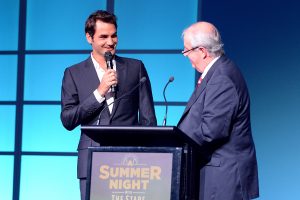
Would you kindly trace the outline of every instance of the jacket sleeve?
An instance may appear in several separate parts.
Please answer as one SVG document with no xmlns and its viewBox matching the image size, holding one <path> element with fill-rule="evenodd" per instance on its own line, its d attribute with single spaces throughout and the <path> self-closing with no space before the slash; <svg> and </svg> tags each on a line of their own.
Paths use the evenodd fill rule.
<svg viewBox="0 0 300 200">
<path fill-rule="evenodd" d="M 205 89 L 205 91 L 202 95 L 192 106 L 188 112 L 184 120 L 180 123 L 179 128 L 191 138 L 200 146 L 202 150 L 208 150 L 212 148 L 219 143 L 228 139 L 229 139 L 232 127 L 232 123 L 237 109 L 238 103 L 238 97 L 236 89 L 234 85 L 228 78 L 224 77 L 218 77 L 218 78 L 209 82 Z"/>
<path fill-rule="evenodd" d="M 198 133 L 200 133 L 200 143 L 221 140 L 228 138 L 230 135 L 230 130 L 232 122 L 232 119 L 236 110 L 238 103 L 238 98 L 236 90 L 233 83 L 229 79 L 220 77 L 220 79 L 215 80 L 208 84 L 207 86 L 204 104 L 203 112 L 200 124 L 201 124 L 200 129 Z"/>
<path fill-rule="evenodd" d="M 81 124 L 85 124 L 89 123 L 94 120 L 101 106 L 103 106 L 103 103 L 101 104 L 97 101 L 93 93 L 89 94 L 84 100 L 80 100 L 79 96 L 79 92 L 75 81 L 70 69 L 68 67 L 64 73 L 62 84 L 61 95 L 61 115 L 60 115 L 63 126 L 68 130 L 72 130 Z"/>
</svg>

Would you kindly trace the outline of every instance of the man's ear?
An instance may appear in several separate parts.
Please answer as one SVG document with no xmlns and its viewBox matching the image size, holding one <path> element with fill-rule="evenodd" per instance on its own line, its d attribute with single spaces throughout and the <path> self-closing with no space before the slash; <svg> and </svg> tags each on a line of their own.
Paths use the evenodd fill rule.
<svg viewBox="0 0 300 200">
<path fill-rule="evenodd" d="M 207 53 L 208 53 L 205 48 L 201 47 L 199 47 L 199 49 L 202 59 L 205 59 L 207 57 Z"/>
<path fill-rule="evenodd" d="M 88 43 L 91 44 L 92 44 L 93 40 L 93 39 L 88 32 L 87 34 L 86 32 L 86 38 Z"/>
</svg>

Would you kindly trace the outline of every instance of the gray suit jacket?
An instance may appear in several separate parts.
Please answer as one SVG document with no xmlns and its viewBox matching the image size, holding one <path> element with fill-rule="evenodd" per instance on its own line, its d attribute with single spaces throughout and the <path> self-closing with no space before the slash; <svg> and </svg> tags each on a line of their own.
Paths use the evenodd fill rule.
<svg viewBox="0 0 300 200">
<path fill-rule="evenodd" d="M 195 89 L 178 124 L 179 128 L 199 145 L 198 158 L 200 174 L 200 190 L 199 199 L 204 200 L 246 200 L 258 197 L 259 193 L 258 188 L 258 176 L 256 154 L 251 131 L 250 116 L 250 101 L 247 87 L 243 77 L 236 65 L 225 56 L 221 56 L 213 65 L 210 69 L 199 87 Z"/>
<path fill-rule="evenodd" d="M 138 60 L 115 56 L 117 68 L 118 82 L 116 94 L 116 99 L 129 91 L 140 82 L 141 77 L 146 77 L 146 81 L 130 95 L 123 98 L 115 103 L 111 115 L 108 109 L 102 111 L 100 125 L 138 125 L 151 126 L 156 125 L 156 120 L 152 92 L 148 75 L 143 63 Z M 100 104 L 96 99 L 93 93 L 100 83 L 90 56 L 87 60 L 65 69 L 62 83 L 61 102 L 62 109 L 61 114 L 61 121 L 66 129 L 71 130 L 80 125 L 96 125 L 99 114 L 103 108 L 107 105 L 105 101 Z M 88 153 L 87 148 L 91 146 L 99 146 L 99 144 L 90 139 L 86 134 L 82 132 L 78 146 L 78 178 L 85 178 L 87 175 L 87 157 Z"/>
</svg>

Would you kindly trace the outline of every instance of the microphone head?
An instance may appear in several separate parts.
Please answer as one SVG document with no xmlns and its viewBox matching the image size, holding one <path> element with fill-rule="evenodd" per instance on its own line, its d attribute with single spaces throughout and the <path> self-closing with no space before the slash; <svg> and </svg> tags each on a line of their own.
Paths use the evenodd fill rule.
<svg viewBox="0 0 300 200">
<path fill-rule="evenodd" d="M 143 77 L 140 79 L 140 83 L 142 83 L 146 81 L 148 79 L 145 77 Z"/>
<path fill-rule="evenodd" d="M 172 75 L 169 79 L 169 82 L 173 82 L 174 81 L 174 77 Z"/>
<path fill-rule="evenodd" d="M 104 53 L 105 60 L 108 61 L 112 60 L 113 56 L 111 52 L 109 51 L 108 51 Z"/>
</svg>

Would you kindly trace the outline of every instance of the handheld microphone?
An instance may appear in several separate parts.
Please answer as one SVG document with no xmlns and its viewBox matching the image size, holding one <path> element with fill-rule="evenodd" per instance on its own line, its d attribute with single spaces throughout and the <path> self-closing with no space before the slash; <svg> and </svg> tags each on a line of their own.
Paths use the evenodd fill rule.
<svg viewBox="0 0 300 200">
<path fill-rule="evenodd" d="M 111 52 L 110 51 L 106 51 L 108 52 L 105 52 L 104 56 L 106 61 L 107 67 L 107 69 L 113 69 L 113 61 L 112 63 L 113 56 Z M 116 90 L 116 86 L 114 85 L 111 86 L 111 90 L 114 94 Z"/>
<path fill-rule="evenodd" d="M 174 77 L 172 76 L 171 76 L 168 81 L 164 88 L 163 93 L 163 95 L 165 102 L 166 107 L 165 114 L 163 121 L 162 126 L 166 126 L 167 119 L 168 105 L 165 94 L 166 89 L 169 83 L 173 82 L 174 81 Z"/>
<path fill-rule="evenodd" d="M 147 79 L 146 77 L 142 77 L 137 85 L 136 85 L 128 92 L 122 95 L 118 98 L 114 100 L 114 101 L 110 103 L 105 106 L 104 107 L 100 112 L 98 118 L 96 125 L 98 126 L 100 123 L 101 116 L 104 110 L 105 110 L 111 105 L 114 103 L 118 102 L 119 101 L 125 97 L 131 95 L 138 87 L 144 83 Z"/>
</svg>

